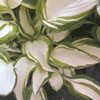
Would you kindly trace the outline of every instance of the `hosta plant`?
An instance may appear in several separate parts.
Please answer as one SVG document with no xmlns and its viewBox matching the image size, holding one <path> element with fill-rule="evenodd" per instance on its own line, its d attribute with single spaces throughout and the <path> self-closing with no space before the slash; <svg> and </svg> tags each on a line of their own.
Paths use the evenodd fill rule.
<svg viewBox="0 0 100 100">
<path fill-rule="evenodd" d="M 64 84 L 67 87 L 72 95 L 83 100 L 100 100 L 100 83 L 91 77 L 82 74 L 78 75 L 76 73 L 76 69 L 82 69 L 100 63 L 100 53 L 99 55 L 100 49 L 100 28 L 99 24 L 89 19 L 92 14 L 95 14 L 94 20 L 99 19 L 97 12 L 100 14 L 99 9 L 100 1 L 94 0 L 0 0 L 0 96 L 6 96 L 13 92 L 17 100 L 46 100 L 48 99 L 46 91 L 44 86 L 47 82 L 55 92 L 61 89 Z M 69 42 L 67 38 L 70 36 L 74 29 L 81 27 L 84 24 L 91 24 L 92 26 L 91 31 L 88 31 L 92 38 L 88 37 L 72 38 Z"/>
</svg>

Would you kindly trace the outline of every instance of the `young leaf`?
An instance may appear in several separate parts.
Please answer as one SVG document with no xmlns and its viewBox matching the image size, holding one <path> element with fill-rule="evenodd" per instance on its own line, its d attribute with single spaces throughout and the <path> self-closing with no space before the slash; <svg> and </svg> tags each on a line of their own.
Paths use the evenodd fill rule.
<svg viewBox="0 0 100 100">
<path fill-rule="evenodd" d="M 63 0 L 58 0 L 60 1 L 56 0 L 55 1 L 53 0 L 39 0 L 37 4 L 36 11 L 37 15 L 40 19 L 43 24 L 51 28 L 59 30 L 67 30 L 76 29 L 74 28 L 78 27 L 84 23 L 85 22 L 81 20 L 83 20 L 94 11 L 95 7 L 93 7 L 97 4 L 97 0 L 65 0 L 67 1 Z"/>
<path fill-rule="evenodd" d="M 22 95 L 22 93 L 24 85 L 25 83 L 25 87 L 26 87 L 29 76 L 31 71 L 36 67 L 36 63 L 27 59 L 24 55 L 23 57 L 20 58 L 15 65 L 17 77 L 17 83 L 15 88 L 14 91 L 15 94 L 17 99 L 19 100 L 23 100 Z"/>
<path fill-rule="evenodd" d="M 6 43 L 7 42 L 13 39 L 19 34 L 19 30 L 17 25 L 12 22 L 4 21 L 0 20 L 0 44 Z"/>
<path fill-rule="evenodd" d="M 70 31 L 68 30 L 64 31 L 53 31 L 49 33 L 47 30 L 47 35 L 50 37 L 53 42 L 59 42 L 67 37 L 70 33 Z"/>
<path fill-rule="evenodd" d="M 58 92 L 59 88 L 60 90 L 63 85 L 63 80 L 61 76 L 58 72 L 54 72 L 49 80 L 49 82 L 52 87 L 56 92 L 57 90 Z"/>
<path fill-rule="evenodd" d="M 69 85 L 68 83 L 68 86 L 70 93 L 76 97 L 77 97 L 83 100 L 99 100 L 100 98 L 100 84 L 96 81 L 90 77 L 89 76 L 81 75 L 77 75 L 71 78 L 65 77 L 63 78 L 68 81 Z"/>
<path fill-rule="evenodd" d="M 35 9 L 36 7 L 36 3 L 37 5 L 38 0 L 22 0 L 22 4 L 21 2 L 22 5 L 31 9 Z"/>
<path fill-rule="evenodd" d="M 17 10 L 17 16 L 18 24 L 20 27 L 20 28 L 22 35 L 24 35 L 26 38 L 33 39 L 34 33 L 33 26 L 32 28 L 33 25 L 31 17 L 29 14 L 29 13 L 28 9 L 23 6 L 20 6 Z M 24 16 L 24 17 L 23 18 L 23 16 Z"/>
<path fill-rule="evenodd" d="M 33 86 L 32 86 L 34 93 L 34 97 L 38 91 L 43 84 L 45 80 L 49 77 L 48 74 L 48 72 L 44 70 L 40 67 L 38 67 L 33 74 L 32 78 L 32 82 Z"/>
<path fill-rule="evenodd" d="M 41 35 L 37 38 L 38 39 L 33 41 L 33 42 L 28 41 L 27 43 L 26 41 L 25 47 L 25 51 L 28 57 L 29 58 L 33 60 L 41 66 L 44 70 L 54 72 L 54 71 L 47 62 L 48 62 L 49 55 L 51 51 L 52 47 L 52 44 L 48 37 L 44 36 L 45 35 Z"/>
<path fill-rule="evenodd" d="M 17 7 L 21 4 L 22 0 L 7 0 L 7 3 L 10 8 L 13 9 Z"/>
<path fill-rule="evenodd" d="M 71 43 L 74 45 L 74 46 L 83 51 L 90 55 L 92 57 L 98 59 L 96 60 L 100 59 L 100 52 L 99 54 L 100 50 L 100 43 L 90 38 L 81 38 L 83 39 L 79 39 Z"/>
<path fill-rule="evenodd" d="M 66 42 L 63 43 L 59 45 L 53 50 L 51 54 L 49 63 L 55 66 L 56 67 L 58 67 L 67 68 L 65 67 L 69 68 L 67 67 L 72 68 L 72 67 L 75 68 L 80 68 L 95 64 L 99 62 L 98 60 L 94 59 L 85 53 L 77 49 L 72 45 L 70 44 L 72 43 Z"/>
</svg>

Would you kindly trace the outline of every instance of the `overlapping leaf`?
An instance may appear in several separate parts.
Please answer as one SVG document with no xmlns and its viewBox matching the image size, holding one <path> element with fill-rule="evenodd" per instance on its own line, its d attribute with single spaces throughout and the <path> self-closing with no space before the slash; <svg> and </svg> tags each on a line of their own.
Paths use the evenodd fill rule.
<svg viewBox="0 0 100 100">
<path fill-rule="evenodd" d="M 85 53 L 77 49 L 72 45 L 70 44 L 72 43 L 66 42 L 65 42 L 61 44 L 56 47 L 52 52 L 50 56 L 50 61 L 48 62 L 56 67 L 58 67 L 67 68 L 65 67 L 69 68 L 67 67 L 72 68 L 70 67 L 76 68 L 80 68 L 95 64 L 99 62 L 98 60 L 92 58 L 92 57 Z"/>
<path fill-rule="evenodd" d="M 19 30 L 17 25 L 11 22 L 5 21 L 0 20 L 0 44 L 2 44 L 8 42 L 13 39 L 19 34 Z"/>
<path fill-rule="evenodd" d="M 73 29 L 78 27 L 84 23 L 85 22 L 81 20 L 85 19 L 90 13 L 91 15 L 92 11 L 93 13 L 94 7 L 97 3 L 97 0 L 65 0 L 67 1 L 63 0 L 59 0 L 59 3 L 58 0 L 39 0 L 37 4 L 37 8 L 36 9 L 37 15 L 41 20 L 42 23 L 47 26 L 54 29 L 61 30 Z"/>
<path fill-rule="evenodd" d="M 48 72 L 44 70 L 40 67 L 38 67 L 33 74 L 32 79 L 32 86 L 34 93 L 34 97 L 39 90 L 42 85 L 44 85 L 45 80 L 48 78 L 49 78 Z"/>
<path fill-rule="evenodd" d="M 100 84 L 98 82 L 91 78 L 87 76 L 83 75 L 77 75 L 71 78 L 65 77 L 65 80 L 67 80 L 69 84 L 68 87 L 71 94 L 83 100 L 99 100 L 100 98 Z"/>
<path fill-rule="evenodd" d="M 20 58 L 15 65 L 17 77 L 17 83 L 15 88 L 14 91 L 15 94 L 17 99 L 19 100 L 23 100 L 22 93 L 24 90 L 25 92 L 24 88 L 26 88 L 27 82 L 31 71 L 36 67 L 36 63 L 27 59 L 24 55 L 23 57 Z"/>
<path fill-rule="evenodd" d="M 43 35 L 41 35 L 37 38 L 38 39 L 33 41 L 33 42 L 30 41 L 26 42 L 25 47 L 25 51 L 28 57 L 33 60 L 41 66 L 44 70 L 54 72 L 54 71 L 47 62 L 48 62 L 49 55 L 52 49 L 52 43 L 49 39 L 49 38 Z"/>
</svg>

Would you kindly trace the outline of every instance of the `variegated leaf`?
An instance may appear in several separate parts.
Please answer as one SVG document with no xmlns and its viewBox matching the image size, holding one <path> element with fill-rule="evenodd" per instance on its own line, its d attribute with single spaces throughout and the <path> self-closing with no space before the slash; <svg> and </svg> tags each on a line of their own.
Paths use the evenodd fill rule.
<svg viewBox="0 0 100 100">
<path fill-rule="evenodd" d="M 68 81 L 69 85 L 68 86 L 70 93 L 76 97 L 80 98 L 82 100 L 99 100 L 100 98 L 100 83 L 99 83 L 95 80 L 90 77 L 83 75 L 77 75 L 71 78 L 65 77 L 63 78 Z"/>
<path fill-rule="evenodd" d="M 32 86 L 34 93 L 34 97 L 39 90 L 42 85 L 44 85 L 45 80 L 48 78 L 49 78 L 48 72 L 44 70 L 40 67 L 38 67 L 33 74 L 32 79 Z"/>
<path fill-rule="evenodd" d="M 64 31 L 56 31 L 48 32 L 47 30 L 47 35 L 50 37 L 53 42 L 59 42 L 66 38 L 70 33 L 70 31 L 68 30 Z"/>
<path fill-rule="evenodd" d="M 66 42 L 63 43 L 59 45 L 53 50 L 51 54 L 49 63 L 55 66 L 56 67 L 69 68 L 67 67 L 72 68 L 72 67 L 75 68 L 80 68 L 88 66 L 95 64 L 99 62 L 98 60 L 94 59 L 87 54 L 79 50 L 72 45 L 70 44 L 72 43 Z"/>
<path fill-rule="evenodd" d="M 38 0 L 22 0 L 22 4 L 21 2 L 22 5 L 31 9 L 35 9 L 36 7 L 36 3 L 37 5 Z"/>
<path fill-rule="evenodd" d="M 15 85 L 16 77 L 14 70 L 14 68 L 10 62 L 9 64 L 9 59 L 10 59 L 8 54 L 4 49 L 0 48 L 0 95 L 6 96 L 7 95 L 12 92 Z"/>
<path fill-rule="evenodd" d="M 24 56 L 22 56 L 17 62 L 15 65 L 17 77 L 17 82 L 16 86 L 14 90 L 14 92 L 16 96 L 17 100 L 23 100 L 22 93 L 24 90 L 23 91 L 24 87 L 26 87 L 29 76 L 31 71 L 36 67 L 36 63 L 32 61 L 31 61 Z"/>
<path fill-rule="evenodd" d="M 79 49 L 85 52 L 91 56 L 92 57 L 99 61 L 100 57 L 100 52 L 99 54 L 100 50 L 100 43 L 90 38 L 81 38 L 83 39 L 79 39 L 77 40 L 72 42 L 73 45 Z"/>
<path fill-rule="evenodd" d="M 13 9 L 17 7 L 21 4 L 22 0 L 6 0 L 8 5 L 11 9 Z"/>
<path fill-rule="evenodd" d="M 56 91 L 57 91 L 62 88 L 63 84 L 63 80 L 61 76 L 58 72 L 54 72 L 49 80 L 49 82 L 52 88 Z"/>
<path fill-rule="evenodd" d="M 19 30 L 17 25 L 11 22 L 5 21 L 0 20 L 0 44 L 2 44 L 8 42 L 13 39 L 19 34 Z"/>
<path fill-rule="evenodd" d="M 95 7 L 93 7 L 97 4 L 97 0 L 58 0 L 60 1 L 56 0 L 55 1 L 53 0 L 39 0 L 37 4 L 37 8 L 36 9 L 37 15 L 40 19 L 43 24 L 51 28 L 59 30 L 69 30 L 74 29 L 78 27 L 84 23 L 85 22 L 81 20 L 83 20 L 94 11 Z"/>
<path fill-rule="evenodd" d="M 49 38 L 43 35 L 41 35 L 37 38 L 38 39 L 33 41 L 33 42 L 30 41 L 26 42 L 25 47 L 25 51 L 28 57 L 29 58 L 33 60 L 40 65 L 43 69 L 47 71 L 54 72 L 54 71 L 51 67 L 47 62 L 48 62 L 49 55 L 52 49 L 52 43 L 49 39 Z"/>
<path fill-rule="evenodd" d="M 17 10 L 17 16 L 18 24 L 20 27 L 20 28 L 22 35 L 24 35 L 26 38 L 33 39 L 34 33 L 33 26 L 32 28 L 33 25 L 31 17 L 29 14 L 28 8 L 23 7 L 25 6 L 20 6 Z M 24 16 L 24 17 L 23 18 L 23 16 Z"/>
</svg>

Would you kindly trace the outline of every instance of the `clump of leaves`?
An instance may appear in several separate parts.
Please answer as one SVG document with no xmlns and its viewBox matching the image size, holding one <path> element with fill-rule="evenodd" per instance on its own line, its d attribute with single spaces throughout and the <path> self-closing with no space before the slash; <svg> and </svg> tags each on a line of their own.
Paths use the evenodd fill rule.
<svg viewBox="0 0 100 100">
<path fill-rule="evenodd" d="M 5 96 L 14 91 L 17 100 L 47 100 L 47 96 L 46 91 L 43 85 L 48 82 L 54 91 L 58 91 L 64 85 L 69 88 L 70 93 L 76 97 L 80 98 L 83 100 L 100 100 L 100 83 L 94 79 L 86 75 L 76 75 L 75 69 L 80 69 L 85 68 L 89 66 L 94 65 L 100 62 L 100 46 L 99 25 L 95 21 L 100 18 L 96 12 L 96 8 L 99 14 L 99 0 L 92 0 L 16 0 L 0 0 L 0 65 L 0 95 Z M 87 31 L 95 38 L 74 38 L 70 41 L 66 41 L 66 40 L 73 30 L 83 25 L 84 24 L 89 24 L 93 25 L 91 32 Z M 96 20 L 94 21 L 87 18 L 94 13 L 96 14 L 93 18 Z"/>
</svg>

